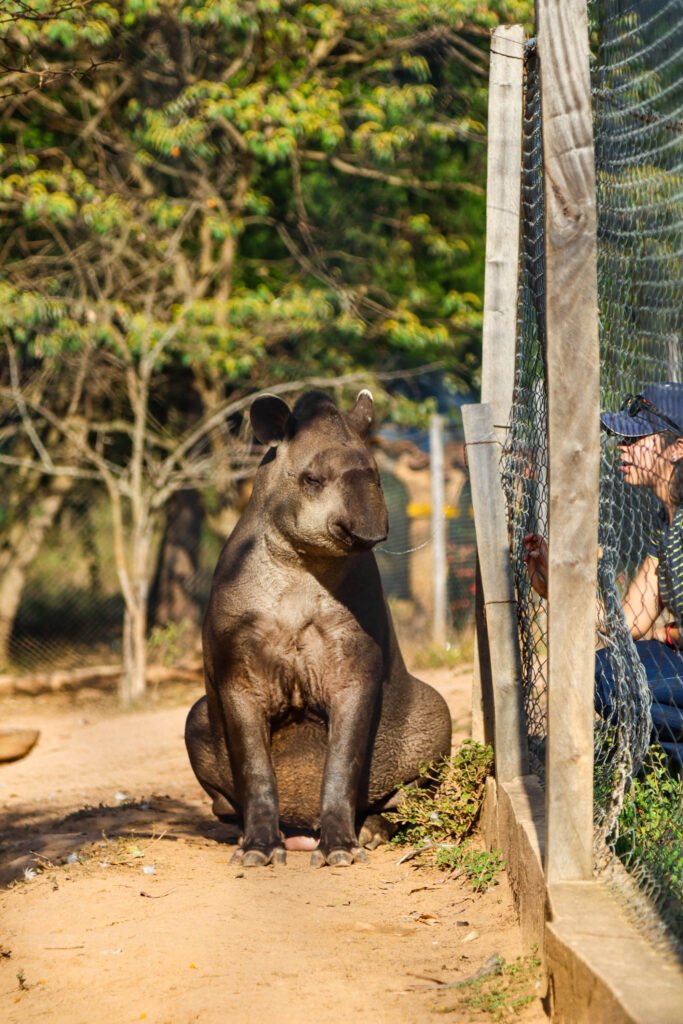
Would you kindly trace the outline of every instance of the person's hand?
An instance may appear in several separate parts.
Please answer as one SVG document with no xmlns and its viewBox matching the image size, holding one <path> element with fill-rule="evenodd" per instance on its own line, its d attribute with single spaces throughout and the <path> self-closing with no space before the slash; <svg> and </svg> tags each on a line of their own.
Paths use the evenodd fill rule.
<svg viewBox="0 0 683 1024">
<path fill-rule="evenodd" d="M 523 538 L 523 557 L 531 585 L 536 592 L 543 598 L 547 598 L 548 560 L 548 548 L 547 543 L 543 537 L 537 534 L 529 533 Z"/>
</svg>

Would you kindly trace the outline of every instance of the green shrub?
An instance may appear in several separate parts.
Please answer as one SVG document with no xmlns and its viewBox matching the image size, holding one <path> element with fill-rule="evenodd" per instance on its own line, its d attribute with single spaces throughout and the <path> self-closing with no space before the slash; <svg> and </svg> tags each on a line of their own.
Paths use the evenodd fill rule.
<svg viewBox="0 0 683 1024">
<path fill-rule="evenodd" d="M 505 1021 L 518 1014 L 539 995 L 541 972 L 541 963 L 535 951 L 530 956 L 517 958 L 512 962 L 501 961 L 494 973 L 461 985 L 460 1005 L 451 1009 L 455 1010 L 469 1009 L 488 1014 L 496 1021 Z"/>
<path fill-rule="evenodd" d="M 438 846 L 435 852 L 435 865 L 443 870 L 459 871 L 470 881 L 475 892 L 485 892 L 488 888 L 497 883 L 497 875 L 505 867 L 501 851 L 493 851 L 489 852 L 461 846 Z"/>
<path fill-rule="evenodd" d="M 470 834 L 478 818 L 483 800 L 485 781 L 494 768 L 492 748 L 467 739 L 452 757 L 421 768 L 418 784 L 403 788 L 403 801 L 397 811 L 385 815 L 400 826 L 395 841 L 419 845 L 460 842 Z"/>
<path fill-rule="evenodd" d="M 683 779 L 671 776 L 664 751 L 654 746 L 649 750 L 647 761 L 639 775 L 633 779 L 625 798 L 619 820 L 616 853 L 625 865 L 653 896 L 663 919 L 677 936 L 683 936 Z"/>
</svg>

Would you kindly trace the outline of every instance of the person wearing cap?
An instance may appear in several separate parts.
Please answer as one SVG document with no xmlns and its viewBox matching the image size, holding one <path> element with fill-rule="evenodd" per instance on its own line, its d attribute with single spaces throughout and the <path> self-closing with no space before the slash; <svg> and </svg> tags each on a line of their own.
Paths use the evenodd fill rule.
<svg viewBox="0 0 683 1024">
<path fill-rule="evenodd" d="M 621 459 L 619 469 L 626 484 L 649 489 L 660 502 L 658 526 L 645 558 L 628 588 L 623 600 L 623 611 L 639 657 L 644 666 L 652 697 L 651 714 L 654 738 L 680 768 L 683 763 L 683 383 L 664 382 L 645 386 L 640 394 L 627 396 L 618 412 L 601 414 L 602 427 L 616 438 Z M 547 597 L 548 551 L 546 541 L 536 533 L 524 537 L 524 559 L 531 584 L 542 597 Z M 596 708 L 603 717 L 610 719 L 614 710 L 616 689 L 605 651 L 598 651 L 596 661 Z"/>
</svg>

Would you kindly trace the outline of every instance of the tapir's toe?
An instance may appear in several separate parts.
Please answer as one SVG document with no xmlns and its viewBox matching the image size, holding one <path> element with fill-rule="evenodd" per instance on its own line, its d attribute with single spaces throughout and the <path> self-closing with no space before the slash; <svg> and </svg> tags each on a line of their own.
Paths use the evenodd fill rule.
<svg viewBox="0 0 683 1024">
<path fill-rule="evenodd" d="M 254 848 L 246 850 L 246 852 L 241 846 L 232 856 L 230 863 L 247 867 L 261 867 L 270 864 L 286 864 L 286 852 L 284 848 L 280 847 L 275 847 L 269 850 Z"/>
<path fill-rule="evenodd" d="M 361 847 L 355 847 L 351 850 L 343 849 L 336 849 L 329 851 L 326 855 L 320 848 L 313 852 L 310 863 L 314 867 L 322 867 L 326 865 L 333 867 L 341 867 L 350 866 L 354 863 L 363 863 L 367 862 L 367 856 Z"/>
</svg>

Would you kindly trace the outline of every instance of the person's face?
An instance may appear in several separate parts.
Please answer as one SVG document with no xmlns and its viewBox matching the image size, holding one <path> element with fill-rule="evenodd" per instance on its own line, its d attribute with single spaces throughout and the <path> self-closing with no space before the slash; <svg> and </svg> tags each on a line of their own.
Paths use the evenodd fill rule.
<svg viewBox="0 0 683 1024">
<path fill-rule="evenodd" d="M 667 482 L 671 473 L 671 463 L 663 454 L 663 439 L 661 434 L 651 434 L 637 439 L 629 444 L 625 440 L 617 445 L 621 457 L 620 470 L 626 483 L 635 486 L 648 487 L 655 491 L 661 488 L 662 483 Z"/>
</svg>

